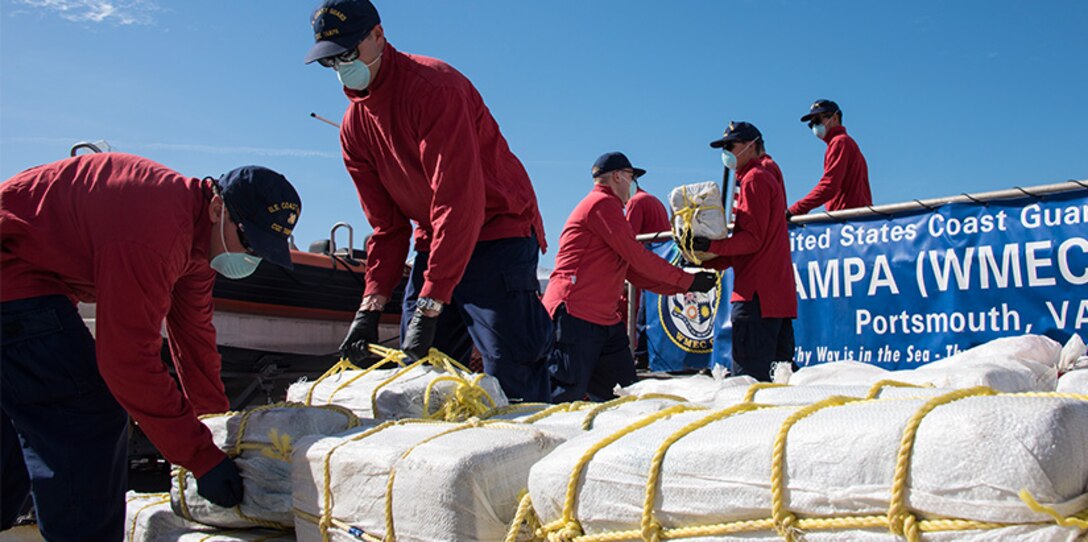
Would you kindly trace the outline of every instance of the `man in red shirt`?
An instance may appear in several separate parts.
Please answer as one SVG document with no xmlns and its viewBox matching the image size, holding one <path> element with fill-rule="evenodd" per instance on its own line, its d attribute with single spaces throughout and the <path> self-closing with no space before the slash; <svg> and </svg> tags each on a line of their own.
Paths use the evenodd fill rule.
<svg viewBox="0 0 1088 542">
<path fill-rule="evenodd" d="M 340 125 L 343 157 L 373 231 L 367 246 L 366 288 L 359 310 L 340 351 L 353 362 L 365 361 L 367 344 L 377 340 L 378 316 L 401 277 L 415 221 L 415 259 L 403 302 L 402 349 L 414 360 L 426 355 L 431 345 L 467 363 L 473 345 L 464 339 L 466 330 L 482 355 L 485 372 L 497 377 L 508 397 L 531 401 L 546 401 L 549 395 L 545 356 L 550 344 L 551 323 L 540 302 L 536 269 L 540 251 L 546 248 L 543 225 L 532 185 L 522 163 L 515 157 L 478 92 L 464 75 L 440 60 L 400 52 L 387 42 L 377 11 L 368 0 L 327 0 L 315 11 L 312 22 L 316 43 L 304 60 L 333 68 L 351 102 Z"/>
<path fill-rule="evenodd" d="M 720 240 L 697 237 L 692 241 L 695 249 L 723 256 L 706 262 L 707 266 L 723 269 L 731 265 L 734 269 L 734 291 L 732 295 L 732 349 L 733 375 L 747 374 L 761 381 L 771 381 L 770 369 L 772 361 L 787 361 L 793 359 L 794 337 L 792 321 L 797 315 L 797 302 L 785 211 L 786 199 L 783 177 L 777 165 L 765 151 L 761 134 L 755 126 L 746 122 L 736 122 L 729 125 L 721 138 L 710 143 L 712 148 L 722 148 L 724 164 L 735 172 L 739 188 L 739 194 L 734 209 L 734 229 L 730 237 Z"/>
<path fill-rule="evenodd" d="M 638 187 L 640 179 L 635 179 L 633 186 L 636 190 L 626 205 L 626 217 L 636 235 L 653 234 L 672 231 L 667 210 L 659 199 Z M 640 367 L 648 366 L 646 335 L 646 317 L 645 308 L 642 302 L 642 291 L 636 287 L 633 291 L 632 299 L 628 300 L 626 289 L 622 292 L 621 313 L 625 322 L 627 318 L 627 303 L 634 303 L 636 319 L 635 324 L 635 349 L 634 356 Z"/>
<path fill-rule="evenodd" d="M 601 156 L 592 168 L 595 187 L 571 213 L 561 234 L 555 269 L 551 275 L 543 300 L 545 306 L 556 322 L 556 344 L 551 357 L 552 401 L 557 403 L 580 400 L 588 393 L 591 400 L 600 401 L 612 398 L 614 385 L 627 385 L 634 382 L 636 376 L 628 335 L 618 312 L 618 299 L 625 278 L 637 286 L 665 295 L 687 291 L 706 292 L 717 286 L 717 274 L 709 272 L 688 273 L 649 251 L 639 242 L 623 214 L 623 207 L 629 197 L 630 184 L 646 170 L 634 168 L 623 153 L 613 152 Z"/>
<path fill-rule="evenodd" d="M 809 113 L 800 118 L 802 122 L 806 122 L 815 135 L 827 144 L 824 161 L 824 174 L 813 190 L 803 198 L 789 207 L 788 216 L 803 215 L 824 204 L 828 211 L 870 206 L 872 202 L 866 161 L 857 144 L 847 133 L 842 123 L 842 113 L 838 105 L 833 101 L 821 99 L 812 104 Z"/>
<path fill-rule="evenodd" d="M 256 165 L 238 168 L 215 180 L 188 178 L 150 160 L 118 152 L 79 156 L 26 170 L 0 185 L 0 316 L 2 324 L 3 493 L 3 529 L 10 526 L 31 485 L 41 532 L 47 540 L 122 540 L 127 482 L 127 411 L 169 461 L 189 469 L 198 477 L 198 493 L 220 506 L 236 506 L 242 499 L 242 482 L 235 464 L 216 446 L 198 415 L 228 411 L 212 319 L 212 290 L 216 272 L 233 279 L 249 275 L 263 259 L 290 269 L 288 239 L 301 210 L 298 195 L 284 176 Z M 96 302 L 96 335 L 94 339 L 75 308 L 75 301 Z M 164 320 L 181 392 L 160 358 Z"/>
</svg>

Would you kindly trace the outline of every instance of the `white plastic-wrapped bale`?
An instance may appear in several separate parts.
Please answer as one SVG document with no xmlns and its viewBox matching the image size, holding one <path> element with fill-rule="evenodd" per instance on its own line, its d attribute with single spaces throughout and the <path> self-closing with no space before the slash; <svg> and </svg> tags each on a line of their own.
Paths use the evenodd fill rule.
<svg viewBox="0 0 1088 542">
<path fill-rule="evenodd" d="M 334 404 L 348 408 L 361 418 L 394 419 L 436 417 L 450 421 L 460 421 L 489 409 L 507 405 L 508 401 L 497 379 L 491 376 L 469 373 L 455 369 L 451 373 L 425 364 L 409 368 L 399 367 L 387 369 L 334 369 L 313 382 L 298 382 L 288 387 L 287 400 L 311 405 Z M 470 405 L 457 403 L 464 400 L 471 401 Z"/>
<path fill-rule="evenodd" d="M 529 408 L 500 413 L 490 419 L 507 421 L 532 425 L 569 439 L 587 431 L 598 430 L 606 430 L 627 425 L 642 416 L 660 411 L 680 403 L 685 403 L 684 398 L 661 394 L 647 394 L 638 396 L 625 396 L 604 403 L 582 402 L 575 402 L 550 405 L 533 406 Z"/>
<path fill-rule="evenodd" d="M 693 403 L 706 404 L 713 404 L 719 391 L 726 389 L 736 388 L 745 389 L 758 381 L 747 375 L 723 378 L 716 378 L 706 375 L 692 375 L 692 376 L 663 379 L 648 379 L 637 382 L 627 387 L 617 388 L 616 395 L 622 397 L 634 395 L 659 394 L 675 395 Z"/>
<path fill-rule="evenodd" d="M 343 407 L 331 406 L 309 407 L 295 403 L 287 403 L 259 407 L 248 411 L 206 417 L 202 420 L 211 432 L 215 443 L 233 459 L 242 477 L 244 490 L 242 504 L 232 508 L 219 507 L 199 495 L 196 478 L 186 469 L 175 466 L 171 482 L 172 509 L 181 517 L 207 525 L 228 528 L 266 527 L 275 528 L 289 528 L 293 526 L 290 454 L 297 441 L 305 436 L 337 434 L 361 424 L 355 415 Z M 372 426 L 376 421 L 363 421 Z"/>
<path fill-rule="evenodd" d="M 1058 380 L 1057 391 L 1061 393 L 1067 393 L 1084 394 L 1088 395 L 1088 369 L 1081 369 L 1069 372 L 1061 376 Z"/>
<path fill-rule="evenodd" d="M 978 387 L 928 399 L 829 400 L 809 406 L 756 407 L 750 405 L 710 412 L 663 413 L 611 434 L 589 433 L 564 443 L 532 468 L 529 480 L 531 502 L 546 535 L 632 533 L 634 538 L 718 540 L 782 538 L 812 540 L 903 540 L 903 535 L 925 530 L 925 540 L 1076 540 L 1082 529 L 1056 526 L 1051 515 L 1029 505 L 1025 494 L 1062 518 L 1088 511 L 1088 401 L 1040 394 L 992 395 L 993 391 Z M 996 530 L 986 523 L 1009 524 L 1007 530 Z"/>
<path fill-rule="evenodd" d="M 334 437 L 317 437 L 303 440 L 296 449 L 293 464 L 297 538 L 304 542 L 356 540 L 366 535 L 396 541 L 502 541 L 517 510 L 520 495 L 524 491 L 530 467 L 564 440 L 558 436 L 528 425 L 503 422 L 474 422 L 462 424 L 408 420 L 386 423 L 372 430 L 355 431 Z"/>
<path fill-rule="evenodd" d="M 935 361 L 911 370 L 887 371 L 878 367 L 850 361 L 829 363 L 803 368 L 792 375 L 788 383 L 792 385 L 871 385 L 881 380 L 891 380 L 920 385 L 929 385 L 939 388 L 961 389 L 984 385 L 1003 392 L 1055 391 L 1057 375 L 1057 367 L 1062 345 L 1044 336 L 1036 335 L 1023 335 L 997 339 L 941 360 Z"/>
<path fill-rule="evenodd" d="M 714 239 L 724 239 L 728 235 L 725 212 L 722 203 L 721 191 L 716 182 L 704 182 L 679 186 L 673 189 L 669 198 L 670 206 L 672 210 L 673 232 L 674 238 L 682 240 L 696 236 Z M 715 258 L 715 254 L 703 252 L 694 252 L 695 259 L 705 261 Z"/>
<path fill-rule="evenodd" d="M 752 403 L 768 405 L 807 405 L 827 399 L 834 396 L 857 398 L 916 398 L 931 397 L 948 393 L 951 389 L 929 387 L 887 381 L 868 386 L 830 386 L 826 385 L 794 386 L 764 383 L 758 383 L 746 388 L 730 388 L 721 390 L 716 396 L 711 406 L 720 409 L 744 403 Z"/>
<path fill-rule="evenodd" d="M 169 493 L 138 493 L 131 491 L 126 494 L 126 507 L 125 542 L 291 542 L 295 540 L 293 533 L 260 528 L 224 530 L 190 521 L 176 515 L 171 508 Z"/>
</svg>

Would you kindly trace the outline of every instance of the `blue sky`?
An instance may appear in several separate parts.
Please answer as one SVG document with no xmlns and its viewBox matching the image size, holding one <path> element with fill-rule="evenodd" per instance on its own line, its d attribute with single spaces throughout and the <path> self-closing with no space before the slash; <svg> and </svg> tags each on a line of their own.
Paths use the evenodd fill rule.
<svg viewBox="0 0 1088 542">
<path fill-rule="evenodd" d="M 649 172 L 641 186 L 663 199 L 674 185 L 721 178 L 720 155 L 707 146 L 731 119 L 755 122 L 784 173 L 790 201 L 801 198 L 820 177 L 824 147 L 798 120 L 815 98 L 829 97 L 843 106 L 845 124 L 867 157 L 875 201 L 882 203 L 1088 178 L 1088 1 L 1021 2 L 705 1 L 478 1 L 378 0 L 389 41 L 403 51 L 442 58 L 466 74 L 477 86 L 536 186 L 551 247 L 541 264 L 550 267 L 564 220 L 590 187 L 589 167 L 600 153 L 619 149 Z M 296 233 L 300 247 L 324 236 L 336 220 L 349 221 L 361 235 L 370 230 L 339 156 L 337 131 L 308 117 L 311 111 L 338 121 L 347 103 L 333 72 L 300 62 L 312 39 L 307 19 L 316 2 L 276 0 L 0 0 L 0 178 L 6 179 L 25 168 L 65 157 L 73 141 L 106 139 L 119 150 L 147 156 L 190 176 L 217 175 L 240 164 L 262 164 L 287 174 L 303 196 L 303 213 Z"/>
</svg>

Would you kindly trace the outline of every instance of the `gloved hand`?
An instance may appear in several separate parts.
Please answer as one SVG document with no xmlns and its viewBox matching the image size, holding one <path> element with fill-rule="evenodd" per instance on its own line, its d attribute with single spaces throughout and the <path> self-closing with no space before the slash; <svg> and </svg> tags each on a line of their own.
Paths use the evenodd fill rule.
<svg viewBox="0 0 1088 542">
<path fill-rule="evenodd" d="M 794 215 L 787 209 L 786 214 L 786 218 L 789 222 Z"/>
<path fill-rule="evenodd" d="M 438 320 L 438 316 L 428 317 L 417 311 L 409 323 L 406 334 L 403 338 L 401 348 L 411 361 L 416 361 L 427 355 L 433 343 L 436 333 Z"/>
<path fill-rule="evenodd" d="M 235 464 L 230 458 L 226 458 L 202 476 L 197 479 L 197 493 L 217 506 L 228 508 L 236 506 L 243 500 L 243 481 Z"/>
<path fill-rule="evenodd" d="M 710 238 L 696 236 L 692 240 L 692 249 L 701 252 L 705 252 L 709 250 L 711 242 Z"/>
<path fill-rule="evenodd" d="M 366 360 L 370 355 L 367 347 L 369 343 L 376 343 L 378 339 L 378 328 L 381 312 L 374 310 L 358 310 L 344 340 L 340 346 L 339 351 L 342 358 L 346 358 L 354 364 L 358 364 Z"/>
<path fill-rule="evenodd" d="M 690 292 L 699 292 L 704 293 L 709 291 L 717 285 L 717 273 L 704 271 L 696 273 L 691 285 L 688 290 Z"/>
</svg>

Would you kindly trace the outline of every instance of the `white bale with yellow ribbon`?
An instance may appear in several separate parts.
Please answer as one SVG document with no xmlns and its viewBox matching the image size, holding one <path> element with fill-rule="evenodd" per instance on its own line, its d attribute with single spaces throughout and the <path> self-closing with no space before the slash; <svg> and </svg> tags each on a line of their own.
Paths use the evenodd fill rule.
<svg viewBox="0 0 1088 542">
<path fill-rule="evenodd" d="M 871 386 L 843 385 L 836 386 L 828 385 L 794 386 L 760 382 L 745 388 L 734 387 L 720 390 L 711 404 L 713 408 L 721 409 L 744 403 L 753 403 L 769 405 L 809 405 L 835 396 L 844 397 L 873 399 L 880 398 L 917 398 L 932 397 L 949 393 L 952 389 L 910 384 L 891 380 L 877 382 Z"/>
<path fill-rule="evenodd" d="M 187 469 L 175 467 L 171 477 L 171 501 L 173 510 L 181 517 L 207 525 L 226 528 L 266 527 L 273 528 L 291 528 L 294 522 L 291 499 L 291 454 L 298 440 L 305 436 L 337 434 L 359 425 L 360 421 L 347 409 L 336 406 L 311 407 L 294 403 L 281 403 L 259 407 L 243 412 L 233 412 L 203 417 L 202 421 L 211 431 L 214 442 L 233 459 L 241 474 L 244 491 L 242 503 L 234 508 L 222 508 L 198 495 L 196 478 Z"/>
<path fill-rule="evenodd" d="M 1088 398 L 1053 394 L 999 394 L 984 387 L 917 399 L 855 399 L 835 397 L 805 407 L 746 404 L 713 411 L 691 411 L 679 406 L 643 418 L 629 427 L 606 434 L 596 431 L 570 440 L 534 466 L 529 477 L 529 501 L 541 526 L 537 539 L 595 541 L 679 539 L 706 540 L 1022 540 L 1076 540 L 1088 530 Z"/>
<path fill-rule="evenodd" d="M 565 440 L 559 436 L 525 424 L 473 420 L 463 424 L 423 420 L 390 421 L 369 430 L 356 430 L 337 436 L 302 439 L 296 450 L 293 462 L 294 498 L 297 537 L 299 541 L 360 540 L 437 541 L 503 541 L 526 484 L 530 467 Z"/>
<path fill-rule="evenodd" d="M 140 493 L 129 491 L 126 495 L 126 517 L 124 538 L 126 542 L 292 542 L 296 539 L 292 533 L 261 528 L 224 530 L 190 521 L 176 515 L 171 508 L 169 493 Z"/>
<path fill-rule="evenodd" d="M 1061 376 L 1058 381 L 1057 390 L 1059 392 L 1067 393 L 1088 394 L 1088 368 L 1071 371 Z"/>
<path fill-rule="evenodd" d="M 340 362 L 314 382 L 301 381 L 291 385 L 287 393 L 287 400 L 311 405 L 336 404 L 349 409 L 361 418 L 389 419 L 428 418 L 458 421 L 482 414 L 490 409 L 507 405 L 508 401 L 497 379 L 489 375 L 473 373 L 455 361 L 433 349 L 428 357 L 411 364 L 405 364 L 403 352 L 372 346 L 371 350 L 384 356 L 382 360 L 367 369 L 361 369 L 345 361 Z"/>
<path fill-rule="evenodd" d="M 713 376 L 697 374 L 689 376 L 661 379 L 648 379 L 637 382 L 626 387 L 616 387 L 615 394 L 620 397 L 649 394 L 667 394 L 681 397 L 690 402 L 709 405 L 714 403 L 716 397 L 720 391 L 728 389 L 746 389 L 757 381 L 750 376 L 746 375 L 731 377 L 717 378 Z"/>
<path fill-rule="evenodd" d="M 726 212 L 722 204 L 722 193 L 717 183 L 710 181 L 685 185 L 674 188 L 670 194 L 669 201 L 672 212 L 672 233 L 679 249 L 686 259 L 696 264 L 712 259 L 717 256 L 710 253 L 693 251 L 690 247 L 691 239 L 697 236 L 712 239 L 723 239 L 728 236 Z"/>
<path fill-rule="evenodd" d="M 940 388 L 962 389 L 977 386 L 985 386 L 1004 392 L 1055 391 L 1057 383 L 1057 366 L 1061 356 L 1062 346 L 1048 337 L 1030 334 L 996 339 L 946 358 L 923 365 L 915 369 L 891 371 L 855 362 L 834 362 L 802 368 L 788 379 L 789 385 L 842 385 L 870 385 L 881 380 L 892 380 L 921 385 L 929 385 Z"/>
</svg>

